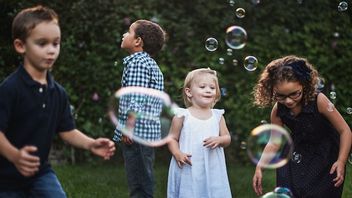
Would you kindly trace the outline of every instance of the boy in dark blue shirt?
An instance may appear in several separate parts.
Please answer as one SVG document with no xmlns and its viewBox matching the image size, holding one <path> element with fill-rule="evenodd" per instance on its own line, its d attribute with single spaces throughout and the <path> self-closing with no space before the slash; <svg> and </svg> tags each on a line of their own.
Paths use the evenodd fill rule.
<svg viewBox="0 0 352 198">
<path fill-rule="evenodd" d="M 25 9 L 18 13 L 13 22 L 12 29 L 15 50 L 24 57 L 23 64 L 0 84 L 0 197 L 67 197 L 48 161 L 48 156 L 54 135 L 58 134 L 63 140 L 76 147 L 86 149 L 107 160 L 113 155 L 115 148 L 113 142 L 105 138 L 92 139 L 75 128 L 74 120 L 71 114 L 69 100 L 64 88 L 55 81 L 49 71 L 52 67 L 59 54 L 61 34 L 57 14 L 52 9 L 40 6 Z"/>
</svg>

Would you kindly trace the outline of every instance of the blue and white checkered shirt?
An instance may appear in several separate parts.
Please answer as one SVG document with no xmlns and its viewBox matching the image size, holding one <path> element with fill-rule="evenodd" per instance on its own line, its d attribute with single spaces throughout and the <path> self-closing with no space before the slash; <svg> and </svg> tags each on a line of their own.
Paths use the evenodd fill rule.
<svg viewBox="0 0 352 198">
<path fill-rule="evenodd" d="M 164 84 L 163 75 L 154 59 L 150 57 L 148 53 L 144 52 L 138 52 L 124 58 L 123 60 L 124 68 L 121 83 L 122 87 L 127 87 L 132 86 L 137 87 L 150 88 L 162 91 L 164 90 Z M 126 123 L 128 111 L 139 112 L 144 115 L 150 115 L 155 118 L 159 118 L 162 110 L 162 103 L 158 98 L 149 96 L 133 94 L 129 94 L 120 98 L 119 105 L 119 109 L 118 122 L 122 124 Z M 135 135 L 145 140 L 150 141 L 161 139 L 161 130 L 160 119 L 137 119 L 134 130 L 134 135 Z M 122 134 L 120 130 L 116 127 L 113 139 L 116 143 L 121 141 Z"/>
</svg>

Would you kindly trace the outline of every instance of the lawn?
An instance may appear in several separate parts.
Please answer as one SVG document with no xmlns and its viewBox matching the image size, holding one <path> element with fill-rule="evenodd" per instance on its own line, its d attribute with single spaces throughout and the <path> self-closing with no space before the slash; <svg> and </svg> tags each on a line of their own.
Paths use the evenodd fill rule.
<svg viewBox="0 0 352 198">
<path fill-rule="evenodd" d="M 128 198 L 128 192 L 125 174 L 123 165 L 120 160 L 116 161 L 100 162 L 95 162 L 87 164 L 53 166 L 68 196 L 72 198 Z M 254 166 L 242 166 L 234 164 L 235 165 L 228 165 L 228 173 L 231 185 L 233 196 L 239 198 L 253 198 L 257 197 L 253 192 L 251 186 L 251 182 L 253 174 Z M 167 162 L 156 160 L 155 172 L 156 180 L 156 187 L 155 198 L 166 198 L 166 191 L 168 167 Z M 266 170 L 264 173 L 264 191 L 267 192 L 274 190 L 275 180 L 275 172 L 272 170 Z M 352 197 L 352 187 L 351 183 L 352 179 L 352 165 L 348 164 L 347 168 L 346 181 L 344 187 L 344 191 L 343 198 Z"/>
</svg>

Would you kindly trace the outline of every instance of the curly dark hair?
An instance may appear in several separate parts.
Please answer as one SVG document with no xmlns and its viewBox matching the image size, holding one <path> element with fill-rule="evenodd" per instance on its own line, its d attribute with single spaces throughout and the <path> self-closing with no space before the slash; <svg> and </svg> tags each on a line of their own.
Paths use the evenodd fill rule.
<svg viewBox="0 0 352 198">
<path fill-rule="evenodd" d="M 166 35 L 165 31 L 156 23 L 146 20 L 138 20 L 135 22 L 136 26 L 135 32 L 136 38 L 140 37 L 142 39 L 143 43 L 143 50 L 152 56 L 155 56 L 162 48 L 164 44 Z"/>
<path fill-rule="evenodd" d="M 266 107 L 272 105 L 277 102 L 274 96 L 273 88 L 277 83 L 288 82 L 299 82 L 303 87 L 303 96 L 302 100 L 303 104 L 307 104 L 309 100 L 310 101 L 314 99 L 317 93 L 318 72 L 305 58 L 301 58 L 293 55 L 290 55 L 274 60 L 268 64 L 260 76 L 257 84 L 254 88 L 253 92 L 254 98 L 254 104 L 262 107 Z"/>
</svg>

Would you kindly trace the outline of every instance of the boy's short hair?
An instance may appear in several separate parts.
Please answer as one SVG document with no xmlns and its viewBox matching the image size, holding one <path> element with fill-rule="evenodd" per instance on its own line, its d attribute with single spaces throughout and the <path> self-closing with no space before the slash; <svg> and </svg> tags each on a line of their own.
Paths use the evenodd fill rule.
<svg viewBox="0 0 352 198">
<path fill-rule="evenodd" d="M 37 6 L 25 9 L 19 12 L 14 19 L 12 25 L 12 36 L 14 40 L 19 39 L 24 42 L 28 37 L 33 29 L 40 23 L 45 22 L 55 21 L 58 24 L 59 21 L 57 13 L 53 10 L 49 8 L 39 5 Z"/>
<path fill-rule="evenodd" d="M 136 37 L 140 37 L 143 41 L 143 50 L 152 56 L 157 54 L 162 48 L 165 41 L 165 32 L 158 24 L 151 21 L 145 20 L 138 20 L 134 23 L 137 25 L 135 31 Z"/>
</svg>

